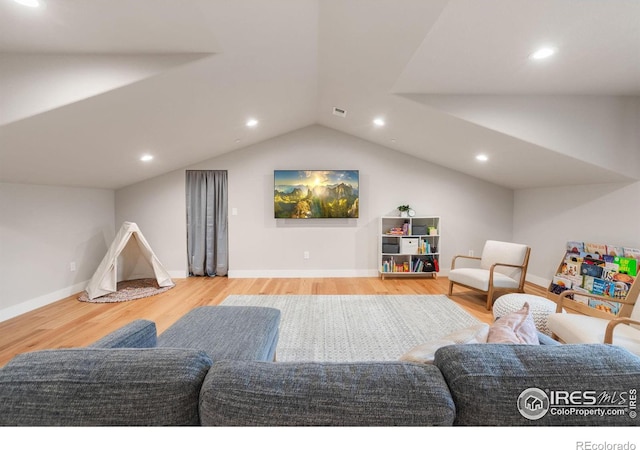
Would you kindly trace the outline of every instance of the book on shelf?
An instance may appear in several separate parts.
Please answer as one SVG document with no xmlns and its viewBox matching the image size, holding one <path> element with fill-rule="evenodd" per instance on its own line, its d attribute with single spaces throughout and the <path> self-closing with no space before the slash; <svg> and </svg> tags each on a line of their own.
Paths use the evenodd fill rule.
<svg viewBox="0 0 640 450">
<path fill-rule="evenodd" d="M 607 254 L 607 246 L 606 244 L 594 243 L 588 242 L 590 243 L 585 243 L 584 247 L 584 251 L 587 253 L 595 254 L 599 255 L 603 255 Z"/>
<path fill-rule="evenodd" d="M 572 241 L 568 241 L 566 247 L 567 251 L 573 253 L 577 253 L 584 252 L 584 243 L 582 242 Z"/>
<path fill-rule="evenodd" d="M 553 293 L 554 294 L 560 295 L 560 294 L 568 289 L 567 287 L 563 285 L 559 285 L 554 283 L 552 283 L 549 288 L 549 291 Z"/>
<path fill-rule="evenodd" d="M 574 276 L 579 275 L 580 271 L 580 264 L 577 262 L 570 259 L 565 259 L 564 263 L 562 264 L 560 273 L 563 275 L 572 276 Z"/>
<path fill-rule="evenodd" d="M 577 292 L 577 293 L 573 295 L 573 299 L 575 302 L 587 305 L 589 304 L 589 291 L 581 287 L 574 287 L 573 290 Z"/>
<path fill-rule="evenodd" d="M 590 298 L 588 305 L 593 308 L 599 310 L 615 315 L 619 314 L 620 308 L 620 303 L 615 302 L 611 301 L 607 301 L 596 299 Z"/>
<path fill-rule="evenodd" d="M 582 254 L 582 255 L 589 254 L 593 256 L 598 255 L 601 257 L 605 255 L 616 257 L 625 257 L 640 260 L 640 248 L 627 247 L 616 245 L 596 243 L 590 242 L 586 243 L 577 241 L 568 241 L 566 244 L 566 249 L 567 253 Z"/>
<path fill-rule="evenodd" d="M 636 277 L 630 275 L 625 273 L 618 272 L 613 275 L 613 280 L 611 281 L 617 282 L 621 282 L 630 285 L 634 283 Z"/>
<path fill-rule="evenodd" d="M 623 250 L 623 254 L 622 256 L 629 258 L 634 258 L 632 259 L 640 260 L 640 249 L 634 248 L 624 247 Z"/>
<path fill-rule="evenodd" d="M 557 275 L 553 277 L 553 284 L 555 284 L 566 289 L 571 289 L 573 285 L 573 281 L 565 277 Z"/>
<path fill-rule="evenodd" d="M 619 299 L 625 299 L 631 287 L 631 284 L 619 281 L 618 282 L 614 282 L 614 292 L 613 297 Z"/>
<path fill-rule="evenodd" d="M 605 268 L 601 265 L 591 264 L 587 262 L 582 262 L 580 269 L 580 274 L 585 277 L 587 276 L 589 277 L 600 278 Z"/>
<path fill-rule="evenodd" d="M 586 291 L 591 292 L 593 291 L 593 287 L 595 278 L 592 276 L 584 276 L 583 279 L 583 284 L 582 286 Z"/>
<path fill-rule="evenodd" d="M 592 293 L 596 295 L 604 296 L 609 297 L 614 297 L 614 283 L 610 281 L 599 278 L 594 278 L 593 282 Z"/>
<path fill-rule="evenodd" d="M 604 266 L 603 271 L 602 278 L 606 280 L 613 281 L 615 277 L 619 270 L 619 265 L 615 263 L 611 262 L 607 262 Z"/>
<path fill-rule="evenodd" d="M 624 274 L 634 277 L 637 275 L 638 262 L 636 259 L 627 257 L 614 257 L 614 263 L 618 265 L 618 272 Z"/>
<path fill-rule="evenodd" d="M 607 255 L 615 257 L 616 256 L 624 256 L 624 247 L 615 246 L 607 245 Z"/>
</svg>

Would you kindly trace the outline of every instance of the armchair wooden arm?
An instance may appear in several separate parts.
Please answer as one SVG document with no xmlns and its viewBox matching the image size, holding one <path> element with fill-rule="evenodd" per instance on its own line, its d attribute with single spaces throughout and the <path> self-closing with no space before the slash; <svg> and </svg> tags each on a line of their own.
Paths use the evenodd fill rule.
<svg viewBox="0 0 640 450">
<path fill-rule="evenodd" d="M 452 271 L 455 267 L 455 263 L 457 258 L 461 258 L 466 259 L 476 260 L 480 261 L 481 259 L 481 257 L 470 256 L 462 255 L 457 255 L 453 257 L 451 265 L 451 267 Z"/>
<path fill-rule="evenodd" d="M 528 265 L 528 256 L 524 263 L 520 265 L 515 264 L 499 263 L 495 263 L 491 266 L 490 273 L 490 282 L 493 283 L 493 273 L 496 267 L 500 266 L 501 267 L 509 267 L 519 269 L 521 269 L 520 275 L 519 288 L 518 287 L 519 292 L 524 292 L 524 288 L 526 273 Z"/>
<path fill-rule="evenodd" d="M 638 321 L 628 318 L 624 317 L 620 317 L 611 320 L 608 324 L 605 331 L 604 342 L 606 344 L 612 344 L 614 328 L 621 324 L 625 324 L 629 325 L 632 324 L 636 325 L 640 325 L 640 321 Z"/>
<path fill-rule="evenodd" d="M 524 265 L 519 265 L 500 263 L 496 263 L 492 265 L 491 270 L 493 270 L 496 266 L 500 266 L 518 268 L 522 269 L 526 266 Z"/>
</svg>

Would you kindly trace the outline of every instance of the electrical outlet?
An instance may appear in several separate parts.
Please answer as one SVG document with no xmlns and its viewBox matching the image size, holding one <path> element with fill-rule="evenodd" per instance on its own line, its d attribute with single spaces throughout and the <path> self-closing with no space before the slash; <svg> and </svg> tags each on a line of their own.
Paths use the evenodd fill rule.
<svg viewBox="0 0 640 450">
<path fill-rule="evenodd" d="M 304 251 L 303 256 L 304 259 L 310 259 L 310 255 L 309 251 Z"/>
<path fill-rule="evenodd" d="M 468 252 L 468 256 L 473 257 L 474 255 L 474 251 L 470 249 Z"/>
<path fill-rule="evenodd" d="M 76 271 L 76 263 L 74 262 L 70 262 L 70 271 L 72 272 Z"/>
</svg>

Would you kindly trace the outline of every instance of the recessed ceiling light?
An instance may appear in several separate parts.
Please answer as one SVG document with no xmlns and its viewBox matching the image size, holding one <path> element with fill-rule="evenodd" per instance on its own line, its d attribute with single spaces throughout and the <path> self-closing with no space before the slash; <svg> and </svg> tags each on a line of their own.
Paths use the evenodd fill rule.
<svg viewBox="0 0 640 450">
<path fill-rule="evenodd" d="M 26 6 L 34 8 L 41 6 L 39 0 L 14 0 L 15 2 L 20 4 Z"/>
<path fill-rule="evenodd" d="M 153 158 L 153 156 L 148 154 L 146 154 L 140 157 L 141 162 L 142 161 L 147 162 L 152 160 Z"/>
<path fill-rule="evenodd" d="M 543 47 L 537 50 L 528 57 L 531 59 L 538 60 L 547 58 L 553 55 L 556 51 L 554 48 L 550 47 Z"/>
<path fill-rule="evenodd" d="M 377 126 L 383 126 L 385 125 L 385 121 L 381 118 L 377 118 L 373 120 L 373 123 Z"/>
<path fill-rule="evenodd" d="M 246 122 L 246 126 L 251 127 L 255 127 L 258 123 L 259 122 L 255 119 L 250 119 Z"/>
<path fill-rule="evenodd" d="M 489 161 L 488 160 L 488 156 L 484 154 L 480 154 L 476 155 L 476 160 L 483 162 Z"/>
</svg>

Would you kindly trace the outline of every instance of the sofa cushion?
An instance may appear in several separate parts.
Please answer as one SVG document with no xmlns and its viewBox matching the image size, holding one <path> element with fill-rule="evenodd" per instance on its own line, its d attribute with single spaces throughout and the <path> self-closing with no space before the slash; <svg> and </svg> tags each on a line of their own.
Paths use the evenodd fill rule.
<svg viewBox="0 0 640 450">
<path fill-rule="evenodd" d="M 442 372 L 456 405 L 455 425 L 484 426 L 524 426 L 528 425 L 549 426 L 638 426 L 638 420 L 625 415 L 579 414 L 588 410 L 581 408 L 595 396 L 609 399 L 602 407 L 613 409 L 612 403 L 618 406 L 629 402 L 630 390 L 637 389 L 640 378 L 640 359 L 622 348 L 600 344 L 537 346 L 502 344 L 448 346 L 437 351 L 434 363 Z M 540 396 L 547 397 L 546 413 L 538 418 L 528 418 L 519 411 L 523 402 L 540 400 Z M 567 408 L 576 405 L 567 403 L 564 399 L 573 392 L 574 401 L 582 403 L 571 414 Z M 543 405 L 537 412 L 544 413 L 545 409 Z"/>
<path fill-rule="evenodd" d="M 204 306 L 193 309 L 182 317 L 158 337 L 157 347 L 188 348 L 202 350 L 208 354 L 214 361 L 227 359 L 272 361 L 275 355 L 280 317 L 280 311 L 274 308 L 242 306 Z"/>
<path fill-rule="evenodd" d="M 301 362 L 281 363 L 238 361 L 215 362 L 206 379 L 201 393 L 200 410 L 202 425 L 235 426 L 401 426 L 452 425 L 455 413 L 455 408 L 445 382 L 439 370 L 433 366 L 402 362 L 324 363 Z"/>
<path fill-rule="evenodd" d="M 203 352 L 179 349 L 64 349 L 60 350 L 48 350 L 18 355 L 0 370 L 0 425 L 11 426 L 102 426 L 199 425 L 198 403 L 201 385 L 212 363 Z"/>
<path fill-rule="evenodd" d="M 155 323 L 151 321 L 142 319 L 131 322 L 107 335 L 89 346 L 95 348 L 152 348 L 156 346 L 157 340 L 157 333 Z"/>
</svg>

